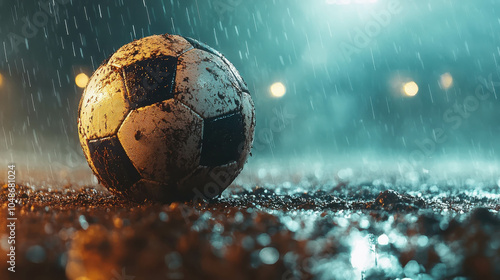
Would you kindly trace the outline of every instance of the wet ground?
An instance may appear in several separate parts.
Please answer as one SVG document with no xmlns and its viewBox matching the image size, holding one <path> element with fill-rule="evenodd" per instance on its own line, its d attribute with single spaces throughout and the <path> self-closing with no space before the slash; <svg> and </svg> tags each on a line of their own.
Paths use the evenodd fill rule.
<svg viewBox="0 0 500 280">
<path fill-rule="evenodd" d="M 173 279 L 392 279 L 400 278 L 421 279 L 500 279 L 500 190 L 496 184 L 478 184 L 460 189 L 452 184 L 435 185 L 423 183 L 415 192 L 409 185 L 394 185 L 381 182 L 324 184 L 311 177 L 295 182 L 236 185 L 227 190 L 221 198 L 196 205 L 189 203 L 162 205 L 150 203 L 139 205 L 118 199 L 99 186 L 82 188 L 70 186 L 54 189 L 43 187 L 17 186 L 15 242 L 16 273 L 7 271 L 8 231 L 1 231 L 0 279 L 104 279 L 108 280 Z M 6 228 L 7 202 L 8 189 L 5 184 L 0 191 L 2 206 L 0 214 L 1 228 Z M 305 185 L 323 184 L 319 189 L 304 191 Z"/>
</svg>

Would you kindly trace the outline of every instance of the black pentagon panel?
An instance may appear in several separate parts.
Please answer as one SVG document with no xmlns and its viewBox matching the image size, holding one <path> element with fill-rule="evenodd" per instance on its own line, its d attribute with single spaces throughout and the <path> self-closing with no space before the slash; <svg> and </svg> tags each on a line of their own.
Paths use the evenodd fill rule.
<svg viewBox="0 0 500 280">
<path fill-rule="evenodd" d="M 177 66 L 177 58 L 169 56 L 162 56 L 159 57 L 138 61 L 124 68 L 124 72 L 128 98 L 133 109 L 146 106 L 169 99 L 173 97 L 172 91 L 174 86 L 176 68 Z"/>
<path fill-rule="evenodd" d="M 219 52 L 213 48 L 199 41 L 192 38 L 186 37 L 184 37 L 194 48 L 202 50 L 210 53 L 214 55 L 219 57 L 223 57 L 223 55 Z"/>
<path fill-rule="evenodd" d="M 207 119 L 204 120 L 203 138 L 200 165 L 210 167 L 214 167 L 230 163 L 239 159 L 240 155 L 240 146 L 245 140 L 243 118 L 240 112 L 234 112 L 225 115 Z"/>
<path fill-rule="evenodd" d="M 117 137 L 114 136 L 106 138 L 88 141 L 88 145 L 92 161 L 99 175 L 100 179 L 108 188 L 115 189 L 119 191 L 123 191 L 127 190 L 137 182 L 141 178 L 138 172 L 131 162 L 119 141 Z"/>
</svg>

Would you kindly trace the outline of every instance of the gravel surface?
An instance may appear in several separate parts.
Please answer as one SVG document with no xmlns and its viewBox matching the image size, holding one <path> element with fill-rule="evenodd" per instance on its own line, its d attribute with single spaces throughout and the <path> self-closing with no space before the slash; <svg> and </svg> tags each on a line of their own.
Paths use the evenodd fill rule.
<svg viewBox="0 0 500 280">
<path fill-rule="evenodd" d="M 411 187 L 379 184 L 358 184 L 338 183 L 318 190 L 306 192 L 299 186 L 263 184 L 263 188 L 253 185 L 234 185 L 219 198 L 208 202 L 161 205 L 147 202 L 140 205 L 121 200 L 99 186 L 91 187 L 38 188 L 22 185 L 17 186 L 15 243 L 16 273 L 8 272 L 9 231 L 1 231 L 0 279 L 107 279 L 307 279 L 394 279 L 407 277 L 413 279 L 500 279 L 500 203 L 498 186 L 492 185 L 458 190 L 451 185 L 436 187 L 431 185 L 422 187 L 416 192 L 405 191 Z M 0 214 L 1 227 L 6 229 L 8 188 L 5 184 L 0 191 L 2 206 Z"/>
</svg>

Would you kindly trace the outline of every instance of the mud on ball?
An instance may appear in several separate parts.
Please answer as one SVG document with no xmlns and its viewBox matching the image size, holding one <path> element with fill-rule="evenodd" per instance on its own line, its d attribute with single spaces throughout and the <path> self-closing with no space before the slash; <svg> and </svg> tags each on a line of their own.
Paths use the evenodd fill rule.
<svg viewBox="0 0 500 280">
<path fill-rule="evenodd" d="M 80 101 L 78 124 L 80 142 L 90 167 L 101 183 L 113 193 L 138 201 L 146 199 L 161 201 L 189 200 L 195 196 L 209 198 L 220 194 L 241 171 L 252 146 L 255 122 L 254 106 L 246 84 L 232 64 L 221 54 L 208 46 L 193 39 L 166 34 L 142 38 L 123 46 L 98 68 L 91 78 Z"/>
</svg>

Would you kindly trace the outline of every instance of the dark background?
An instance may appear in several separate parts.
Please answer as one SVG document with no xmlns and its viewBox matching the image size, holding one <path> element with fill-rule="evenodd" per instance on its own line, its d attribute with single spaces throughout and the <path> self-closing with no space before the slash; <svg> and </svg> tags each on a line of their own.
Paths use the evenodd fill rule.
<svg viewBox="0 0 500 280">
<path fill-rule="evenodd" d="M 300 1 L 268 0 L 118 1 L 16 1 L 2 0 L 0 4 L 0 70 L 3 80 L 0 90 L 0 150 L 5 160 L 69 164 L 84 163 L 79 146 L 76 125 L 78 103 L 83 90 L 75 85 L 74 78 L 80 71 L 90 75 L 105 58 L 130 41 L 154 34 L 171 33 L 196 38 L 221 51 L 238 69 L 248 84 L 256 104 L 257 126 L 253 160 L 271 157 L 282 163 L 295 159 L 332 162 L 347 158 L 360 161 L 368 155 L 385 159 L 395 158 L 415 166 L 436 160 L 497 161 L 500 108 L 496 93 L 500 80 L 496 64 L 500 57 L 500 21 L 497 16 L 500 4 L 495 1 Z M 420 89 L 416 96 L 408 97 L 401 93 L 402 82 L 416 81 Z M 272 97 L 269 88 L 275 82 L 282 82 L 288 89 L 283 98 Z M 368 41 L 361 46 L 354 41 L 361 31 L 371 27 L 375 28 Z M 399 12 L 391 14 L 378 29 L 372 25 L 377 18 L 391 12 L 391 5 L 401 6 Z M 453 86 L 445 90 L 438 81 L 445 72 L 453 76 Z M 480 101 L 475 93 L 477 89 L 489 95 Z M 357 51 L 346 57 L 346 45 Z"/>
</svg>

